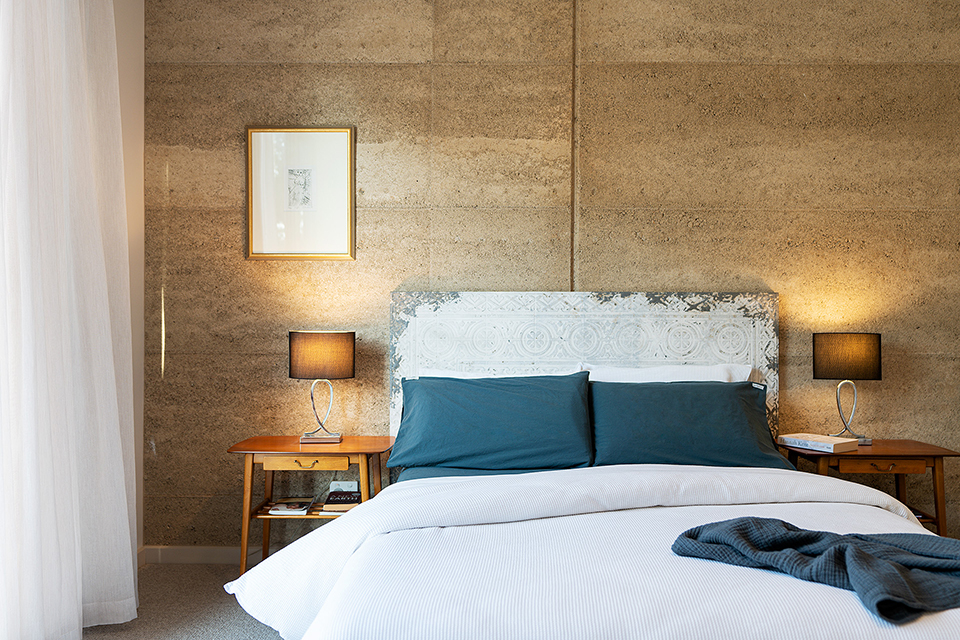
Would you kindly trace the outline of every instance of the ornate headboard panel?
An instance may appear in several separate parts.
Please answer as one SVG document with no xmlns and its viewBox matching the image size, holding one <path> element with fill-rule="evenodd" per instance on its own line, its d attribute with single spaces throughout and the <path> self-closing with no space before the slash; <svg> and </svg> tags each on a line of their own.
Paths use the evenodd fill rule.
<svg viewBox="0 0 960 640">
<path fill-rule="evenodd" d="M 402 407 L 400 379 L 417 377 L 421 369 L 443 369 L 495 375 L 551 374 L 571 371 L 581 362 L 631 367 L 671 364 L 751 364 L 754 370 L 751 378 L 767 384 L 767 406 L 771 429 L 776 433 L 778 424 L 778 294 L 772 293 L 501 292 L 393 292 L 390 329 L 390 432 L 397 433 Z"/>
</svg>

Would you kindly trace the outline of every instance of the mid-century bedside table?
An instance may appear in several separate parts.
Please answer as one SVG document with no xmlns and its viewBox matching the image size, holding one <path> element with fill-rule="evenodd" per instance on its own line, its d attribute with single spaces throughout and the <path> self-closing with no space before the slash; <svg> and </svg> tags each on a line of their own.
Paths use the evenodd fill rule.
<svg viewBox="0 0 960 640">
<path fill-rule="evenodd" d="M 905 503 L 906 474 L 925 474 L 928 468 L 933 469 L 932 477 L 935 514 L 927 514 L 911 507 L 920 521 L 933 524 L 938 534 L 946 534 L 944 480 L 943 461 L 944 457 L 960 456 L 959 452 L 913 440 L 891 439 L 874 439 L 871 445 L 859 446 L 856 450 L 842 453 L 829 453 L 780 445 L 786 451 L 789 461 L 796 466 L 800 457 L 815 463 L 819 474 L 826 475 L 831 467 L 841 473 L 891 474 L 895 476 L 895 494 L 897 499 Z"/>
<path fill-rule="evenodd" d="M 313 519 L 338 517 L 342 513 L 321 511 L 322 505 L 316 505 L 307 515 L 272 515 L 268 513 L 273 500 L 273 471 L 322 471 L 347 470 L 351 464 L 359 464 L 361 502 L 371 498 L 369 475 L 373 472 L 373 496 L 381 490 L 380 454 L 388 451 L 393 445 L 395 438 L 388 436 L 344 436 L 340 444 L 300 444 L 298 436 L 259 436 L 245 440 L 230 447 L 228 453 L 244 454 L 244 480 L 241 534 L 240 575 L 246 571 L 248 543 L 250 524 L 253 519 L 261 519 L 263 523 L 263 559 L 269 554 L 270 519 Z M 254 464 L 262 464 L 265 472 L 265 484 L 264 501 L 255 507 L 251 506 Z"/>
</svg>

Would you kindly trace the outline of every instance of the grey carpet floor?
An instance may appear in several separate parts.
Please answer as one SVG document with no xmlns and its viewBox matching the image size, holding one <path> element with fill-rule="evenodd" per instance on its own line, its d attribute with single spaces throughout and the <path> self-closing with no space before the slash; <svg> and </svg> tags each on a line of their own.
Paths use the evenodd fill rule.
<svg viewBox="0 0 960 640">
<path fill-rule="evenodd" d="M 223 585 L 237 577 L 239 568 L 233 565 L 166 564 L 162 565 L 147 565 L 139 570 L 139 598 L 138 618 L 123 624 L 92 627 L 83 630 L 83 640 L 277 640 L 281 637 L 273 630 L 258 622 L 243 611 L 234 597 L 223 590 Z"/>
</svg>

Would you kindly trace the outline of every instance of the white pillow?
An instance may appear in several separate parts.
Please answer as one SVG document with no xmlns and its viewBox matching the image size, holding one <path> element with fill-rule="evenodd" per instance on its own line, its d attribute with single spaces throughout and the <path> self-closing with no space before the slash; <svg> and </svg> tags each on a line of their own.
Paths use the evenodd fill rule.
<svg viewBox="0 0 960 640">
<path fill-rule="evenodd" d="M 557 372 L 543 373 L 502 373 L 496 374 L 480 372 L 469 372 L 439 369 L 420 368 L 418 377 L 443 377 L 465 379 L 492 378 L 515 377 L 525 377 L 549 375 L 571 375 L 579 372 L 585 370 L 578 365 Z"/>
<path fill-rule="evenodd" d="M 589 371 L 589 380 L 597 382 L 655 382 L 700 381 L 739 382 L 748 381 L 752 371 L 751 365 L 731 364 L 705 365 L 670 365 L 634 368 L 615 367 L 602 365 L 582 364 L 583 370 Z"/>
</svg>

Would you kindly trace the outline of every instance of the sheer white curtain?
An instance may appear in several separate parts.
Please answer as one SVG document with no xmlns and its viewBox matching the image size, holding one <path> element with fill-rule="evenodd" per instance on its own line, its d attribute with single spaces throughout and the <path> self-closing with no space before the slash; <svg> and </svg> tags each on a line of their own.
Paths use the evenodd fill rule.
<svg viewBox="0 0 960 640">
<path fill-rule="evenodd" d="M 81 626 L 127 621 L 136 616 L 135 483 L 129 290 L 120 129 L 119 94 L 112 0 L 0 0 L 0 355 L 0 617 L 0 638 L 81 638 Z"/>
</svg>

